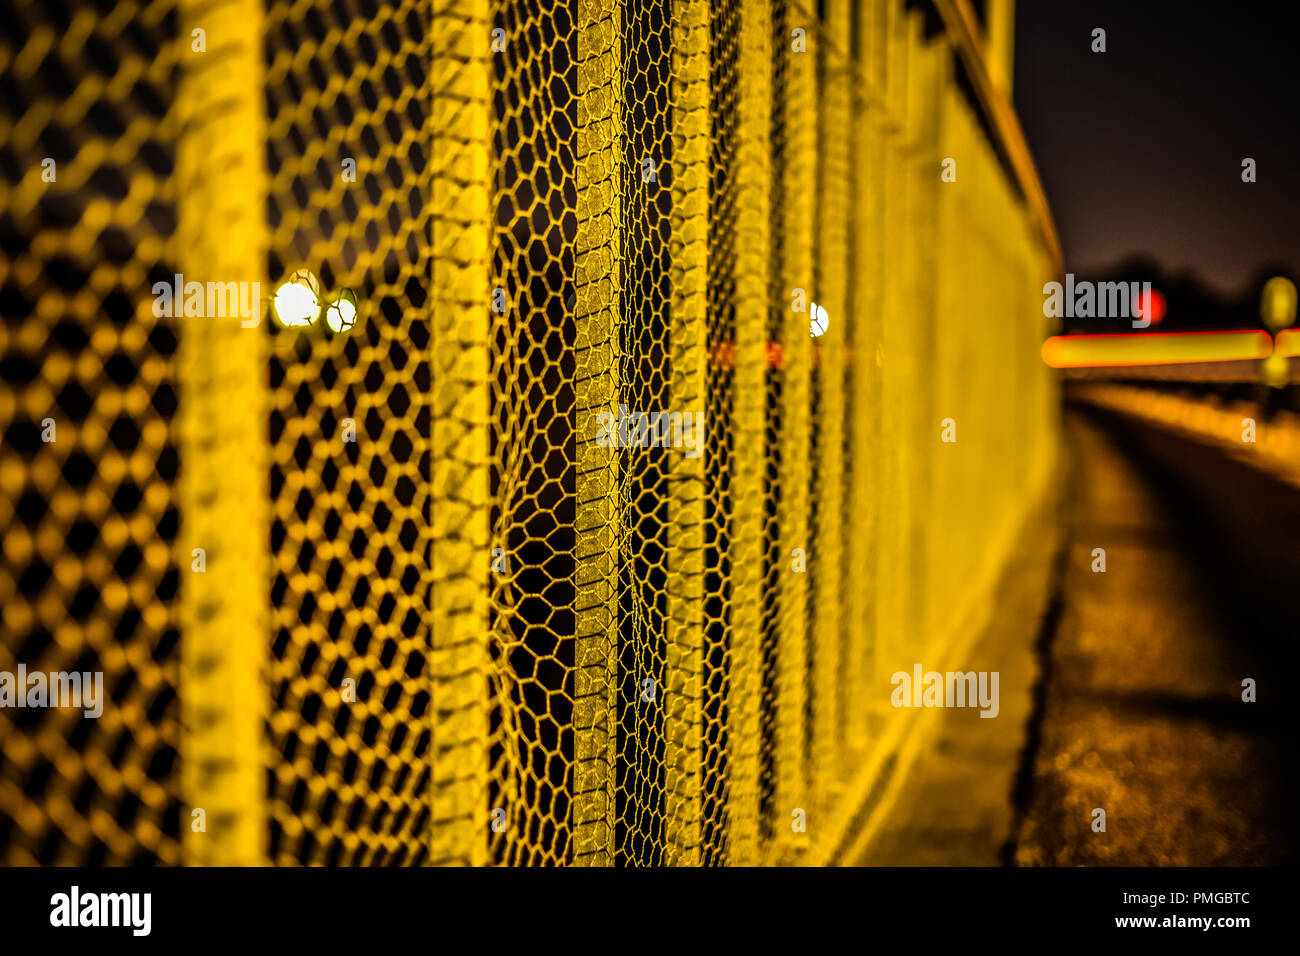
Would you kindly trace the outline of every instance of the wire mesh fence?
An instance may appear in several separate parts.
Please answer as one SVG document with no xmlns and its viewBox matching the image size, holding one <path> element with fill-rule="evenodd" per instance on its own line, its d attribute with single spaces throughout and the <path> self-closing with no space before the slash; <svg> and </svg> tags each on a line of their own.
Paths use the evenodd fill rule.
<svg viewBox="0 0 1300 956">
<path fill-rule="evenodd" d="M 103 672 L 104 713 L 0 707 L 0 859 L 8 863 L 723 865 L 832 861 L 901 744 L 887 674 L 955 648 L 1048 475 L 1056 444 L 1053 383 L 1037 355 L 1051 253 L 955 63 L 951 38 L 930 10 L 893 2 L 534 0 L 172 0 L 80 6 L 7 0 L 18 28 L 0 39 L 0 380 L 1 670 Z M 304 270 L 312 308 L 295 322 L 280 291 Z M 234 287 L 244 308 L 214 309 L 213 285 Z"/>
</svg>

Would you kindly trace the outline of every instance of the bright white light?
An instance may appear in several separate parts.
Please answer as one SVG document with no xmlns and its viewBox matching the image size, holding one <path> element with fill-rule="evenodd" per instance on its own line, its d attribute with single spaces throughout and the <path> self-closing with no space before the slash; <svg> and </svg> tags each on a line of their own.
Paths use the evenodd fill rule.
<svg viewBox="0 0 1300 956">
<path fill-rule="evenodd" d="M 282 324 L 289 327 L 298 327 L 312 325 L 319 312 L 319 305 L 315 296 L 309 288 L 298 284 L 286 283 L 277 290 L 274 302 L 275 312 Z"/>
<path fill-rule="evenodd" d="M 319 315 L 320 307 L 318 294 L 319 282 L 309 270 L 298 270 L 276 290 L 273 305 L 274 312 L 281 324 L 287 327 L 300 327 L 312 325 Z"/>
<path fill-rule="evenodd" d="M 326 310 L 326 323 L 331 332 L 340 333 L 350 330 L 355 324 L 357 316 L 357 309 L 353 293 L 345 291 L 331 301 Z"/>
<path fill-rule="evenodd" d="M 826 309 L 814 302 L 810 304 L 810 329 L 812 337 L 819 337 L 827 331 L 829 323 L 829 318 Z"/>
</svg>

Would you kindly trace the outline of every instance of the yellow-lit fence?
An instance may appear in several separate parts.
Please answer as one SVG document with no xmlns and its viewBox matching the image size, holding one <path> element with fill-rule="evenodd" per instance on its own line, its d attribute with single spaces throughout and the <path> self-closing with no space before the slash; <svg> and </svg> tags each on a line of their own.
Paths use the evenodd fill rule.
<svg viewBox="0 0 1300 956">
<path fill-rule="evenodd" d="M 0 48 L 0 298 L 3 302 L 0 481 L 0 670 L 103 672 L 105 705 L 97 721 L 72 709 L 0 708 L 0 860 L 26 862 L 693 865 L 837 862 L 905 744 L 908 712 L 891 709 L 889 673 L 959 654 L 1017 531 L 1044 490 L 1055 451 L 1055 386 L 1038 355 L 1054 247 L 997 109 L 963 1 L 908 11 L 900 3 L 450 0 L 127 0 L 95 13 L 18 0 Z M 274 289 L 298 268 L 312 270 L 324 291 L 354 290 L 361 308 L 353 329 L 284 328 L 270 314 Z M 258 283 L 261 320 L 216 315 L 206 283 Z M 175 310 L 159 308 L 158 284 L 180 286 Z"/>
</svg>

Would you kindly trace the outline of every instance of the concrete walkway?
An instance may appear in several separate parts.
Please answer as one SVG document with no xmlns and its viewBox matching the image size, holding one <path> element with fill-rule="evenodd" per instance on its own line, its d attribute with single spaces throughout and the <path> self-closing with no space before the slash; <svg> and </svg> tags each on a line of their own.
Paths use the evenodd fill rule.
<svg viewBox="0 0 1300 956">
<path fill-rule="evenodd" d="M 1066 498 L 1066 546 L 1053 602 L 1030 570 L 1007 595 L 996 624 L 981 638 L 979 667 L 1002 667 L 1002 715 L 982 722 L 970 710 L 945 713 L 937 741 L 912 773 L 885 830 L 856 862 L 881 865 L 1237 865 L 1297 863 L 1300 830 L 1293 817 L 1300 735 L 1293 699 L 1300 625 L 1300 491 L 1211 448 L 1114 415 L 1073 408 L 1065 420 L 1072 472 Z M 1242 702 L 1241 680 L 1257 680 L 1259 702 Z M 1046 567 L 1031 541 L 1021 565 Z M 1105 549 L 1106 572 L 1093 571 L 1096 548 Z M 1096 809 L 1106 811 L 1106 832 L 1093 831 Z"/>
</svg>

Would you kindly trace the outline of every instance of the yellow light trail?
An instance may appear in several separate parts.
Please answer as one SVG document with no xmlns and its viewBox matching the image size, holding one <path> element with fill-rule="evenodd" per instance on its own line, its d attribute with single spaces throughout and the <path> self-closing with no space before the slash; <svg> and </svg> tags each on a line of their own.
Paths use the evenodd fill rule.
<svg viewBox="0 0 1300 956">
<path fill-rule="evenodd" d="M 1244 331 L 1131 334 L 1124 333 L 1052 336 L 1043 343 L 1041 353 L 1045 363 L 1054 368 L 1119 367 L 1250 360 L 1266 358 L 1273 350 L 1271 337 L 1261 329 Z M 1300 341 L 1296 341 L 1294 354 L 1300 354 Z"/>
</svg>

